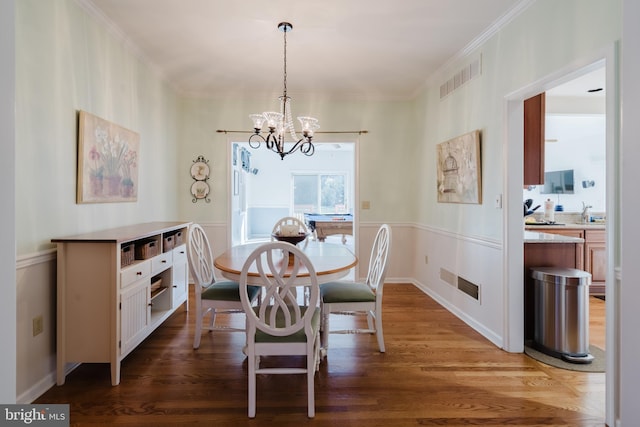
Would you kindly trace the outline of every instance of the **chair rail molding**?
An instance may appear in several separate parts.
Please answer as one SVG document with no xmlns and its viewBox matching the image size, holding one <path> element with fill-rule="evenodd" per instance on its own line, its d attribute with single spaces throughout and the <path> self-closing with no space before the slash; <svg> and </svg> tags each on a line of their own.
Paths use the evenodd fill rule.
<svg viewBox="0 0 640 427">
<path fill-rule="evenodd" d="M 54 261 L 57 259 L 57 249 L 53 248 L 33 253 L 21 255 L 17 257 L 16 262 L 16 270 L 20 270 L 43 263 Z"/>
</svg>

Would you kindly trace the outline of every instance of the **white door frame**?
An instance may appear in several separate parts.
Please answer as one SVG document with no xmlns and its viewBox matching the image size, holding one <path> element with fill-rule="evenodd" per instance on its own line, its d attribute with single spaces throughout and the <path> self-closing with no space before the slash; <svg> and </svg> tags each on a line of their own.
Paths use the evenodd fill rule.
<svg viewBox="0 0 640 427">
<path fill-rule="evenodd" d="M 606 415 L 605 420 L 608 425 L 613 425 L 615 403 L 618 399 L 617 392 L 619 380 L 616 374 L 616 361 L 619 344 L 616 338 L 618 326 L 616 319 L 618 311 L 615 267 L 614 248 L 619 245 L 619 237 L 616 233 L 617 204 L 616 200 L 617 172 L 617 162 L 616 155 L 619 145 L 619 124 L 618 63 L 616 46 L 612 45 L 591 57 L 576 61 L 557 71 L 510 94 L 505 97 L 505 136 L 503 145 L 505 210 L 504 214 L 503 245 L 506 311 L 505 312 L 504 349 L 511 352 L 522 352 L 524 348 L 524 312 L 523 308 L 524 292 L 523 274 L 524 264 L 524 251 L 522 210 L 523 162 L 524 100 L 568 81 L 606 64 L 606 169 L 607 241 L 606 332 L 607 364 L 606 389 Z"/>
<path fill-rule="evenodd" d="M 354 158 L 352 184 L 353 190 L 353 223 L 354 251 L 357 257 L 359 253 L 359 237 L 360 233 L 359 222 L 360 192 L 359 194 L 360 180 L 360 168 L 359 164 L 360 140 L 359 136 L 354 137 L 350 135 L 343 137 L 331 134 L 332 135 L 319 135 L 314 143 L 315 144 L 344 143 L 354 143 Z M 227 228 L 227 242 L 232 242 L 233 214 L 233 187 L 234 183 L 233 170 L 233 144 L 239 142 L 237 138 L 227 137 L 227 158 L 229 186 L 227 206 L 228 210 L 229 225 Z M 355 279 L 359 278 L 360 264 L 357 264 L 355 268 Z M 262 145 L 259 149 L 266 149 Z"/>
</svg>

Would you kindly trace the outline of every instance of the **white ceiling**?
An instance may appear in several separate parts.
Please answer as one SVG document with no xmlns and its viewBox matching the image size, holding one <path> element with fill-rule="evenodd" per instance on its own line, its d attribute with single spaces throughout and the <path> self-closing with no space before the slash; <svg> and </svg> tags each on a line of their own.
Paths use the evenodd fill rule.
<svg viewBox="0 0 640 427">
<path fill-rule="evenodd" d="M 390 99 L 411 98 L 438 69 L 515 15 L 529 4 L 530 0 L 216 0 L 77 0 L 93 14 L 107 22 L 111 29 L 118 33 L 180 93 L 198 96 L 226 96 L 244 92 L 271 96 L 282 92 L 283 51 L 283 33 L 277 29 L 278 22 L 287 21 L 293 24 L 293 31 L 287 34 L 287 81 L 290 94 L 315 93 L 330 96 L 349 96 Z"/>
<path fill-rule="evenodd" d="M 547 97 L 590 97 L 605 98 L 605 93 L 606 71 L 604 66 L 599 68 L 551 89 L 546 92 Z"/>
</svg>

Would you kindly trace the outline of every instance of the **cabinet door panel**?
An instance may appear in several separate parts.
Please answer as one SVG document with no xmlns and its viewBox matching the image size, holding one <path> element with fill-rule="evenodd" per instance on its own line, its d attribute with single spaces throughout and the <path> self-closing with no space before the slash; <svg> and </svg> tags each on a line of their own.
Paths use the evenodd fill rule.
<svg viewBox="0 0 640 427">
<path fill-rule="evenodd" d="M 605 243 L 586 243 L 586 268 L 592 275 L 592 283 L 601 283 L 606 281 L 606 265 L 607 257 Z"/>
<path fill-rule="evenodd" d="M 545 233 L 562 235 L 570 237 L 584 238 L 584 231 L 581 229 L 545 229 L 540 231 Z M 584 250 L 585 252 L 584 244 L 580 243 L 576 245 L 576 253 L 575 268 L 580 269 L 584 269 Z"/>
<path fill-rule="evenodd" d="M 545 134 L 545 92 L 524 101 L 524 185 L 539 185 L 544 184 Z"/>
<path fill-rule="evenodd" d="M 145 338 L 147 334 L 147 328 L 150 322 L 150 283 L 148 278 L 137 283 L 121 295 L 121 354 L 124 356 Z"/>
<path fill-rule="evenodd" d="M 586 230 L 585 232 L 586 236 L 586 240 L 589 242 L 605 243 L 605 230 Z"/>
<path fill-rule="evenodd" d="M 186 301 L 188 292 L 188 272 L 187 263 L 186 246 L 184 245 L 174 249 L 173 257 L 174 261 L 173 270 L 173 308 L 175 308 Z"/>
<path fill-rule="evenodd" d="M 173 260 L 174 264 L 187 263 L 187 258 L 186 245 L 182 245 L 178 247 L 176 247 L 173 251 Z"/>
</svg>

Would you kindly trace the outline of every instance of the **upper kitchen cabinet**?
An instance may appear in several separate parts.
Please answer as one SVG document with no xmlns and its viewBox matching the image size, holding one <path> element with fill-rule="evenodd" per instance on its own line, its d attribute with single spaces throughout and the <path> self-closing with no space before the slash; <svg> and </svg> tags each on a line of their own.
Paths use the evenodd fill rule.
<svg viewBox="0 0 640 427">
<path fill-rule="evenodd" d="M 544 177 L 545 167 L 544 163 L 545 155 L 545 94 L 544 92 L 524 101 L 524 185 L 528 186 L 544 184 Z"/>
</svg>

